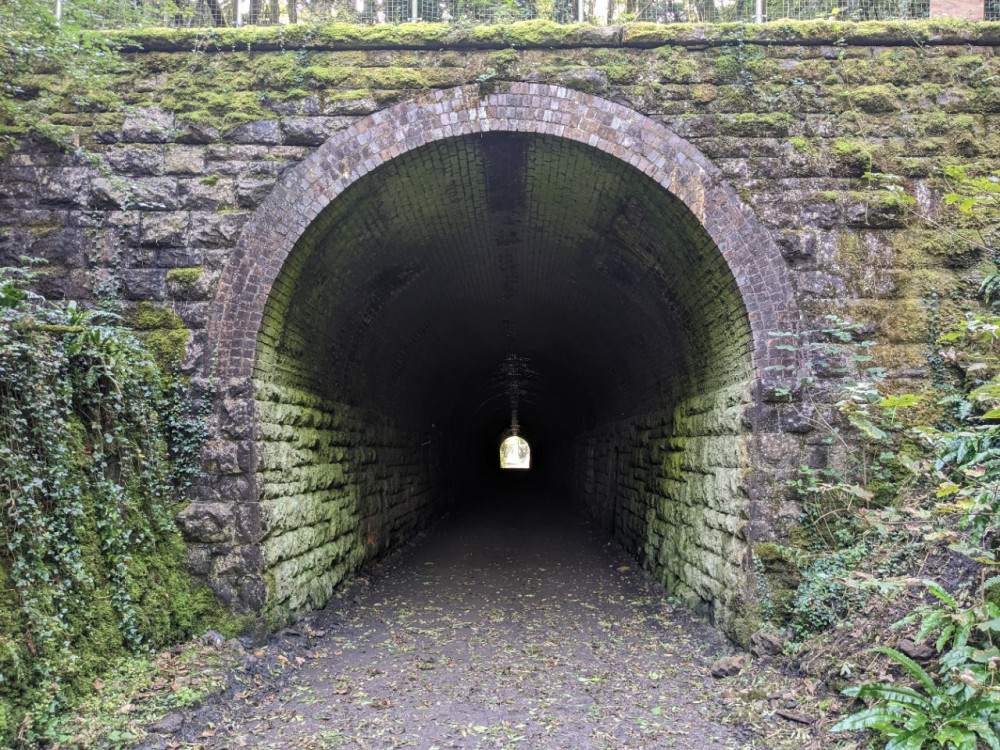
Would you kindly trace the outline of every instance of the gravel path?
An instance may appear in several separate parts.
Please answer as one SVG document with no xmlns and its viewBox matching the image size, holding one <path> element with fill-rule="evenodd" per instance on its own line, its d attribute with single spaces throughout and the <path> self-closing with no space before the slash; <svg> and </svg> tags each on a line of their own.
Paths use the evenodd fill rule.
<svg viewBox="0 0 1000 750">
<path fill-rule="evenodd" d="M 524 750 L 629 750 L 641 748 L 741 748 L 737 730 L 712 720 L 719 713 L 715 686 L 707 670 L 712 659 L 729 647 L 716 631 L 667 602 L 662 590 L 650 581 L 601 534 L 570 511 L 541 504 L 539 495 L 513 503 L 510 496 L 497 495 L 488 510 L 450 516 L 410 548 L 364 574 L 343 597 L 279 635 L 268 651 L 287 666 L 278 677 L 258 677 L 232 700 L 187 726 L 176 747 L 231 748 L 518 748 Z"/>
</svg>

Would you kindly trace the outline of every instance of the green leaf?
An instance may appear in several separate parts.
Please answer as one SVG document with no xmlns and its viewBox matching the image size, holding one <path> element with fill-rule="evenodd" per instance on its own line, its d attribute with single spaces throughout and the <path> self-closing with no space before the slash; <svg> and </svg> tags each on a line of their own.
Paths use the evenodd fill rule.
<svg viewBox="0 0 1000 750">
<path fill-rule="evenodd" d="M 934 696 L 938 694 L 938 689 L 932 677 L 911 658 L 894 649 L 886 647 L 878 647 L 872 650 L 874 650 L 887 656 L 898 663 L 915 679 L 919 682 L 929 695 Z"/>
<path fill-rule="evenodd" d="M 920 579 L 920 581 L 930 592 L 934 596 L 954 610 L 958 609 L 958 603 L 940 584 L 935 581 L 927 579 Z"/>
<path fill-rule="evenodd" d="M 954 624 L 951 624 L 943 629 L 935 645 L 936 650 L 940 652 L 951 637 L 954 632 L 955 628 Z"/>
<path fill-rule="evenodd" d="M 885 750 L 920 750 L 931 737 L 925 729 L 912 731 L 900 734 L 890 740 L 886 745 Z"/>
<path fill-rule="evenodd" d="M 901 717 L 897 713 L 890 710 L 885 706 L 877 706 L 865 709 L 846 717 L 831 728 L 831 732 L 852 731 L 866 729 L 878 729 L 884 731 L 893 729 L 895 722 L 901 721 Z"/>
<path fill-rule="evenodd" d="M 938 730 L 933 738 L 945 748 L 955 747 L 958 750 L 976 750 L 976 735 L 972 732 L 950 725 L 945 725 Z"/>
<path fill-rule="evenodd" d="M 859 414 L 854 413 L 849 415 L 848 419 L 852 424 L 870 438 L 877 441 L 882 441 L 889 437 L 887 433 L 872 423 L 871 421 Z"/>
<path fill-rule="evenodd" d="M 992 725 L 986 721 L 976 720 L 966 720 L 966 725 L 975 732 L 988 746 L 992 750 L 1000 750 L 1000 741 Z M 1000 708 L 1000 703 L 995 698 L 989 702 L 994 705 L 994 724 L 996 718 L 995 714 Z"/>
<path fill-rule="evenodd" d="M 934 711 L 933 704 L 923 695 L 910 687 L 892 685 L 885 683 L 870 683 L 859 687 L 855 696 L 861 698 L 883 700 L 896 704 L 907 709 L 915 708 L 929 713 Z"/>
</svg>

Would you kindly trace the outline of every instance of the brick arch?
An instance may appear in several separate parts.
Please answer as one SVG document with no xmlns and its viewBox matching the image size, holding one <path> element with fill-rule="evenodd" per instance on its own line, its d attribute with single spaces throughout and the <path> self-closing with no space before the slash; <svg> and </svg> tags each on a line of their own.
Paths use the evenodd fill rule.
<svg viewBox="0 0 1000 750">
<path fill-rule="evenodd" d="M 410 150 L 436 140 L 493 131 L 510 131 L 542 134 L 574 140 L 612 155 L 647 175 L 686 205 L 716 244 L 733 275 L 744 303 L 754 343 L 753 362 L 759 378 L 768 367 L 789 365 L 790 353 L 777 348 L 767 332 L 796 329 L 799 316 L 786 266 L 772 238 L 716 167 L 689 143 L 656 121 L 611 101 L 566 88 L 543 84 L 513 83 L 504 90 L 483 94 L 474 86 L 435 91 L 371 115 L 340 131 L 285 176 L 247 225 L 222 276 L 209 323 L 209 351 L 216 352 L 215 374 L 226 382 L 245 381 L 252 377 L 258 333 L 271 288 L 291 250 L 309 226 L 343 191 L 382 164 Z"/>
</svg>

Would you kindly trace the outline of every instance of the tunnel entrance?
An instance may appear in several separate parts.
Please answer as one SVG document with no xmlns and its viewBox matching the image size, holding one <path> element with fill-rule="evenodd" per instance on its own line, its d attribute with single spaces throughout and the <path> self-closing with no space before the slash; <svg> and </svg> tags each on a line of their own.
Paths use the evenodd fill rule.
<svg viewBox="0 0 1000 750">
<path fill-rule="evenodd" d="M 293 175 L 244 236 L 244 252 L 225 281 L 214 334 L 222 341 L 219 367 L 233 378 L 245 371 L 253 396 L 252 485 L 261 518 L 260 567 L 271 612 L 294 613 L 325 604 L 337 583 L 366 560 L 399 546 L 442 509 L 466 507 L 500 480 L 496 438 L 511 427 L 510 361 L 518 360 L 515 422 L 531 440 L 530 486 L 569 500 L 603 526 L 669 589 L 725 624 L 741 581 L 746 542 L 741 537 L 748 429 L 743 416 L 761 369 L 775 359 L 763 332 L 788 326 L 793 307 L 778 255 L 734 195 L 691 147 L 641 116 L 584 95 L 534 86 L 469 102 L 467 91 L 452 92 L 468 111 L 441 110 L 441 96 L 382 117 L 327 146 Z M 598 108 L 601 118 L 582 116 L 580 131 L 550 125 L 566 101 Z M 351 147 L 375 155 L 349 173 L 336 158 Z M 432 128 L 413 113 L 463 125 Z M 511 96 L 535 105 L 531 111 L 503 105 Z M 300 207 L 301 217 L 279 218 L 289 204 Z"/>
</svg>

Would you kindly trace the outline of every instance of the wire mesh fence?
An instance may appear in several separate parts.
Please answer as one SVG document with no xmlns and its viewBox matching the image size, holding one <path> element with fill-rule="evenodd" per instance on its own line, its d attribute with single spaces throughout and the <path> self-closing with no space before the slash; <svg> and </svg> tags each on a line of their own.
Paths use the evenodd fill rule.
<svg viewBox="0 0 1000 750">
<path fill-rule="evenodd" d="M 395 24 L 412 21 L 492 24 L 546 17 L 559 23 L 617 24 L 632 21 L 663 23 L 718 22 L 748 22 L 783 19 L 814 20 L 905 20 L 929 17 L 931 0 L 761 0 L 643 0 L 100 0 L 53 0 L 63 15 L 88 28 L 125 28 L 151 26 L 192 27 L 259 25 L 337 20 L 365 24 Z M 985 0 L 985 20 L 1000 20 L 1000 0 Z"/>
</svg>

